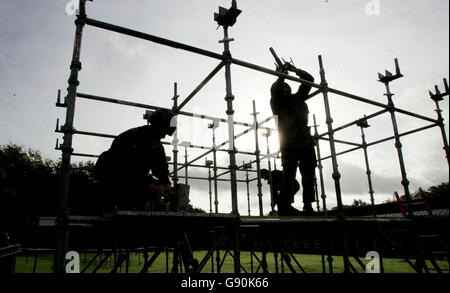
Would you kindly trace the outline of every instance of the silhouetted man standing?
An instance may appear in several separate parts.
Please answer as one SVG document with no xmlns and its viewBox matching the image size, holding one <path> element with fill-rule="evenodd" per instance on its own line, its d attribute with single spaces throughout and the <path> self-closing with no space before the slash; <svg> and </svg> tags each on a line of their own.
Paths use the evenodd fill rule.
<svg viewBox="0 0 450 293">
<path fill-rule="evenodd" d="M 306 100 L 311 89 L 311 85 L 301 84 L 298 91 L 292 95 L 290 87 L 281 76 L 271 87 L 271 98 L 270 102 L 273 114 L 278 116 L 278 127 L 283 168 L 284 174 L 278 207 L 278 211 L 280 216 L 305 215 L 313 215 L 312 203 L 315 199 L 314 186 L 315 168 L 317 164 L 314 146 L 314 141 L 310 133 L 310 127 L 308 127 L 308 116 L 309 112 Z M 291 206 L 294 194 L 294 183 L 297 167 L 301 173 L 303 190 L 304 214 Z M 314 78 L 307 72 L 297 68 L 286 62 L 285 69 L 294 72 L 302 79 L 313 82 Z"/>
</svg>

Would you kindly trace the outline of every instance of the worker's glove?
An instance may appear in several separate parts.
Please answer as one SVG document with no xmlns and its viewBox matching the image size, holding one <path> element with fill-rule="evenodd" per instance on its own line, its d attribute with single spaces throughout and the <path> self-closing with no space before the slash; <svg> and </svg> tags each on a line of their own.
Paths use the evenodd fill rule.
<svg viewBox="0 0 450 293">
<path fill-rule="evenodd" d="M 278 72 L 287 74 L 288 73 L 285 67 L 283 66 L 279 66 L 277 63 L 276 65 L 276 69 L 274 69 Z"/>
<path fill-rule="evenodd" d="M 288 62 L 285 62 L 283 66 L 287 71 L 289 71 L 296 72 L 297 68 L 292 64 Z"/>
</svg>

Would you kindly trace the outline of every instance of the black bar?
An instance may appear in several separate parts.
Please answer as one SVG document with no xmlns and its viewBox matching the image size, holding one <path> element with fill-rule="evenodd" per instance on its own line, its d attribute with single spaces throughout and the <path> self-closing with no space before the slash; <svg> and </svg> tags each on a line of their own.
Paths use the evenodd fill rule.
<svg viewBox="0 0 450 293">
<path fill-rule="evenodd" d="M 93 95 L 81 93 L 77 93 L 77 97 L 93 100 L 111 103 L 146 109 L 154 110 L 161 109 L 172 110 L 167 108 L 150 105 L 139 103 L 132 102 L 111 98 Z M 227 119 L 214 117 L 210 116 L 197 114 L 183 111 L 179 111 L 177 114 L 196 118 L 212 120 L 217 120 L 226 124 L 228 121 Z M 243 126 L 250 127 L 253 125 L 248 123 L 243 122 L 233 121 L 233 124 Z"/>
<path fill-rule="evenodd" d="M 224 230 L 222 233 L 219 237 L 219 238 L 213 246 L 204 257 L 203 259 L 200 263 L 196 270 L 196 273 L 200 273 L 203 268 L 206 264 L 210 257 L 212 257 L 215 250 L 218 246 L 223 241 L 224 237 L 227 232 L 227 229 L 224 229 Z"/>
<path fill-rule="evenodd" d="M 302 79 L 291 76 L 287 74 L 281 73 L 277 71 L 266 68 L 237 59 L 232 58 L 231 61 L 234 64 L 238 65 L 258 71 L 272 75 L 284 78 L 293 81 L 308 85 L 312 87 L 320 89 L 322 87 L 319 85 L 314 83 L 307 80 Z"/>
<path fill-rule="evenodd" d="M 199 180 L 209 180 L 209 178 L 197 177 L 193 177 L 189 176 L 188 179 Z M 228 179 L 221 179 L 217 178 L 218 181 L 226 181 L 228 182 L 232 180 Z M 246 183 L 246 180 L 242 180 L 236 179 L 236 182 L 241 182 Z"/>
<path fill-rule="evenodd" d="M 91 265 L 97 258 L 98 256 L 102 254 L 102 253 L 101 249 L 89 262 L 83 269 L 81 272 L 82 273 L 84 273 Z"/>
<path fill-rule="evenodd" d="M 399 135 L 400 137 L 415 133 L 421 131 L 437 126 L 436 124 L 431 124 L 433 125 L 430 125 L 413 130 L 403 133 Z M 367 147 L 375 145 L 381 143 L 391 140 L 395 138 L 396 137 L 392 136 L 373 142 L 367 144 Z M 353 148 L 352 148 L 336 154 L 336 156 L 351 152 L 362 148 L 362 146 L 359 147 Z M 323 158 L 321 159 L 323 160 L 331 158 L 331 156 L 328 156 Z"/>
<path fill-rule="evenodd" d="M 217 59 L 222 60 L 224 59 L 223 55 L 195 47 L 187 45 L 159 37 L 137 31 L 123 27 L 107 23 L 89 18 L 86 18 L 86 24 L 89 25 L 127 35 L 146 40 L 178 49 L 180 49 L 191 52 Z"/>
<path fill-rule="evenodd" d="M 292 253 L 290 253 L 290 255 L 296 264 L 300 269 L 303 273 L 307 273 L 306 272 L 300 264 L 296 259 Z"/>
<path fill-rule="evenodd" d="M 195 47 L 184 44 L 159 37 L 111 24 L 88 18 L 86 18 L 86 24 L 96 27 L 135 37 L 179 49 L 199 54 L 224 61 L 226 58 L 220 54 Z M 321 89 L 321 86 L 312 82 L 298 78 L 269 69 L 237 59 L 231 58 L 231 63 L 252 69 L 262 72 L 305 84 L 309 85 L 315 88 Z M 328 91 L 339 95 L 387 109 L 389 108 L 389 106 L 361 97 L 331 88 L 327 88 Z M 406 115 L 436 123 L 437 121 L 434 119 L 412 113 L 408 111 L 396 108 L 393 110 Z M 319 93 L 312 93 L 315 95 Z"/>
<path fill-rule="evenodd" d="M 354 121 L 336 128 L 332 130 L 335 132 L 342 130 L 353 125 L 357 124 L 361 119 L 357 119 L 359 120 Z M 382 109 L 384 110 L 379 111 L 364 117 L 365 118 L 362 118 L 367 120 L 388 112 L 388 110 L 386 109 Z M 328 133 L 324 133 L 318 136 L 320 138 L 324 136 L 329 134 Z"/>
<path fill-rule="evenodd" d="M 361 261 L 359 257 L 355 255 L 354 257 L 353 255 L 354 258 L 364 271 L 365 271 L 365 267 L 366 267 L 364 263 Z"/>
<path fill-rule="evenodd" d="M 294 268 L 291 263 L 291 260 L 288 254 L 283 254 L 285 253 L 281 254 L 281 258 L 283 262 L 284 259 L 284 261 L 292 273 L 296 273 L 296 272 Z"/>
<path fill-rule="evenodd" d="M 351 145 L 355 146 L 362 147 L 362 145 L 357 143 L 349 142 L 340 140 L 334 139 L 335 142 L 345 144 Z M 328 140 L 330 139 L 323 137 L 321 139 L 329 141 Z"/>
<path fill-rule="evenodd" d="M 144 266 L 141 270 L 140 273 L 147 273 L 147 272 L 150 267 L 160 254 L 163 250 L 164 249 L 160 249 L 156 251 L 155 251 L 151 258 L 147 261 L 146 259 L 145 262 Z"/>
<path fill-rule="evenodd" d="M 122 254 L 124 253 L 119 252 L 118 259 L 110 273 L 112 274 L 116 274 L 119 268 L 121 269 L 122 265 L 122 264 L 126 259 L 126 257 Z"/>
<path fill-rule="evenodd" d="M 321 89 L 319 89 L 314 92 L 310 94 L 309 93 L 308 99 L 309 99 L 321 93 Z"/>
<path fill-rule="evenodd" d="M 72 156 L 86 157 L 97 158 L 100 156 L 98 155 L 89 154 L 77 153 L 72 153 Z"/>
<path fill-rule="evenodd" d="M 246 269 L 241 265 L 243 264 L 239 264 L 239 267 L 246 273 L 248 273 Z M 227 250 L 227 251 L 234 260 L 234 256 L 232 252 Z"/>
<path fill-rule="evenodd" d="M 96 273 L 100 268 L 107 260 L 112 254 L 112 252 L 109 252 L 105 254 L 105 258 L 101 260 L 99 264 L 97 266 L 92 272 L 92 273 Z"/>
<path fill-rule="evenodd" d="M 231 170 L 227 170 L 229 171 L 226 171 L 220 174 L 217 174 L 216 178 L 217 176 L 217 178 L 221 176 L 225 175 L 231 172 Z M 254 162 L 253 160 L 252 162 L 244 164 L 240 166 L 238 166 L 236 170 L 238 170 L 249 164 L 250 164 Z M 240 171 L 244 171 L 246 170 L 242 170 Z"/>
<path fill-rule="evenodd" d="M 202 55 L 224 61 L 229 58 L 217 53 L 209 51 L 192 46 L 177 42 L 141 32 L 123 27 L 89 18 L 86 18 L 86 24 L 96 27 L 135 37 L 156 43 Z M 312 86 L 319 89 L 321 86 L 312 82 L 298 78 L 269 69 L 237 59 L 231 58 L 229 61 L 234 64 L 238 65 L 273 75 Z"/>
<path fill-rule="evenodd" d="M 400 137 L 415 133 L 421 131 L 437 126 L 436 124 L 432 124 L 430 125 L 413 130 L 403 133 L 399 135 Z M 381 140 L 366 144 L 368 145 L 366 146 L 370 146 L 387 141 L 395 138 L 396 137 L 392 136 Z"/>
<path fill-rule="evenodd" d="M 113 139 L 117 137 L 116 135 L 105 134 L 101 133 L 90 132 L 84 131 L 80 131 L 76 130 L 75 129 L 74 134 L 79 134 L 83 135 L 92 136 L 108 138 L 113 138 Z M 60 130 L 55 131 L 61 133 L 63 132 Z"/>
<path fill-rule="evenodd" d="M 328 88 L 328 91 L 335 94 L 353 99 L 362 102 L 383 108 L 388 110 L 391 109 L 400 113 L 407 115 L 424 120 L 435 123 L 439 122 L 438 121 L 434 119 L 420 115 L 401 109 L 395 107 L 391 107 L 387 105 L 374 101 L 358 96 L 341 91 L 336 89 L 330 88 Z"/>
<path fill-rule="evenodd" d="M 189 102 L 203 87 L 205 85 L 216 75 L 225 64 L 224 62 L 221 62 L 199 85 L 194 90 L 177 108 L 176 110 L 177 112 Z"/>
</svg>

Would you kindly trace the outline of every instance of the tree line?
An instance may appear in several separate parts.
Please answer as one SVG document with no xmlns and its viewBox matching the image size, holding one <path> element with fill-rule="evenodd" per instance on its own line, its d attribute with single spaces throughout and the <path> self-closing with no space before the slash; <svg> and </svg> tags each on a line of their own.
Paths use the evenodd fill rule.
<svg viewBox="0 0 450 293">
<path fill-rule="evenodd" d="M 416 200 L 421 199 L 422 193 L 425 197 L 425 199 L 430 200 L 430 199 L 437 200 L 441 203 L 444 203 L 444 207 L 448 207 L 449 182 L 444 182 L 434 186 L 432 186 L 425 190 L 419 189 L 411 194 L 411 200 Z M 342 206 L 345 208 L 354 208 L 368 206 L 371 204 L 361 199 L 353 199 L 352 204 Z M 397 202 L 395 195 L 393 195 L 392 198 L 383 201 L 383 204 L 388 204 Z M 405 194 L 398 196 L 402 201 L 406 201 L 406 195 Z M 331 209 L 336 211 L 337 206 Z"/>
<path fill-rule="evenodd" d="M 37 223 L 39 216 L 51 216 L 56 215 L 57 205 L 60 192 L 60 179 L 59 172 L 62 160 L 55 161 L 43 158 L 39 151 L 9 143 L 5 145 L 0 145 L 0 225 L 16 224 Z M 97 196 L 96 187 L 93 171 L 95 163 L 91 161 L 71 163 L 69 194 L 70 213 L 80 215 L 91 215 L 96 213 L 101 202 Z M 430 187 L 423 191 L 426 198 L 445 198 L 448 202 L 449 182 Z M 360 199 L 354 199 L 353 204 L 344 206 L 346 208 L 366 206 L 370 204 Z M 188 204 L 187 211 L 204 213 L 205 211 Z M 412 194 L 413 199 L 420 198 L 420 190 Z M 394 202 L 395 198 L 383 202 L 385 203 Z M 405 199 L 404 195 L 400 198 Z"/>
</svg>

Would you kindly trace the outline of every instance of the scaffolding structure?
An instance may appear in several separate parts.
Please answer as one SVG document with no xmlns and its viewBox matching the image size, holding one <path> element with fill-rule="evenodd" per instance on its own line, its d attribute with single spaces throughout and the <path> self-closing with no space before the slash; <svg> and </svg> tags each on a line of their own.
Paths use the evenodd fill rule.
<svg viewBox="0 0 450 293">
<path fill-rule="evenodd" d="M 322 56 L 318 57 L 320 76 L 320 84 L 315 83 L 240 60 L 232 57 L 229 44 L 233 39 L 229 37 L 228 30 L 235 22 L 240 12 L 234 0 L 229 10 L 219 6 L 219 13 L 215 13 L 215 21 L 223 28 L 224 38 L 220 41 L 224 46 L 224 52 L 220 54 L 90 18 L 86 14 L 86 0 L 80 0 L 76 22 L 75 39 L 67 95 L 62 103 L 59 89 L 56 106 L 66 108 L 65 124 L 60 127 L 57 119 L 56 131 L 64 134 L 63 144 L 56 143 L 56 149 L 62 150 L 61 176 L 62 184 L 56 224 L 57 240 L 55 255 L 55 272 L 64 273 L 65 255 L 68 250 L 69 229 L 70 223 L 103 223 L 105 219 L 70 215 L 68 205 L 71 156 L 94 157 L 99 155 L 75 152 L 72 143 L 74 134 L 111 138 L 116 135 L 77 130 L 74 127 L 75 107 L 77 98 L 100 101 L 150 110 L 155 110 L 162 107 L 78 92 L 78 74 L 81 69 L 80 58 L 83 28 L 87 25 L 194 53 L 218 60 L 220 62 L 195 89 L 180 103 L 176 82 L 174 86 L 172 110 L 178 115 L 208 120 L 212 122 L 209 126 L 213 133 L 212 147 L 179 142 L 176 133 L 171 142 L 164 141 L 163 144 L 173 146 L 173 170 L 171 174 L 174 186 L 180 181 L 179 171 L 185 169 L 185 184 L 190 180 L 209 180 L 210 213 L 206 215 L 195 215 L 184 213 L 142 213 L 119 211 L 114 221 L 114 227 L 123 232 L 126 224 L 137 225 L 137 219 L 143 218 L 154 228 L 154 222 L 161 217 L 170 219 L 170 224 L 184 222 L 202 225 L 215 232 L 215 240 L 204 259 L 198 264 L 181 255 L 186 270 L 200 271 L 217 250 L 217 261 L 221 259 L 218 248 L 222 244 L 233 257 L 235 273 L 241 272 L 240 251 L 248 246 L 248 241 L 241 241 L 241 234 L 256 238 L 263 231 L 271 231 L 265 237 L 276 234 L 278 226 L 284 231 L 285 227 L 305 227 L 313 222 L 315 226 L 331 225 L 332 229 L 327 231 L 340 239 L 339 251 L 343 258 L 344 272 L 350 272 L 354 270 L 350 261 L 354 248 L 351 240 L 354 236 L 355 226 L 366 224 L 379 230 L 382 221 L 376 217 L 374 209 L 372 219 L 349 219 L 344 213 L 339 169 L 337 156 L 363 148 L 370 195 L 371 205 L 374 206 L 373 189 L 367 149 L 371 146 L 391 140 L 395 142 L 402 178 L 402 184 L 407 202 L 407 218 L 402 220 L 388 220 L 393 225 L 405 225 L 414 231 L 417 218 L 413 215 L 410 204 L 411 196 L 402 149 L 401 137 L 438 126 L 441 130 L 447 162 L 449 162 L 449 149 L 439 102 L 449 94 L 447 80 L 444 79 L 445 92 L 441 93 L 437 87 L 430 95 L 436 106 L 437 120 L 399 108 L 394 105 L 390 86 L 391 82 L 402 77 L 397 59 L 395 59 L 395 75 L 386 70 L 385 74 L 379 74 L 379 81 L 385 85 L 388 103 L 385 104 L 329 87 L 326 79 Z M 319 185 L 316 181 L 316 198 L 318 209 L 322 198 L 322 217 L 306 219 L 302 218 L 263 218 L 262 184 L 260 175 L 261 161 L 267 159 L 270 165 L 271 158 L 276 158 L 279 152 L 271 153 L 268 147 L 266 155 L 261 154 L 258 137 L 260 130 L 266 130 L 267 141 L 273 128 L 262 126 L 274 117 L 270 117 L 258 122 L 255 100 L 253 103 L 253 123 L 235 121 L 234 116 L 231 70 L 232 64 L 299 83 L 309 85 L 316 90 L 309 94 L 310 99 L 322 93 L 326 118 L 327 132 L 319 134 L 315 117 L 314 124 L 319 177 Z M 182 108 L 223 68 L 225 72 L 226 91 L 225 95 L 227 119 L 183 111 Z M 329 94 L 333 94 L 382 108 L 381 110 L 338 127 L 334 126 L 329 100 Z M 369 126 L 368 120 L 389 112 L 394 135 L 371 143 L 366 141 L 364 129 Z M 237 183 L 245 183 L 247 187 L 248 213 L 251 216 L 249 183 L 256 180 L 259 210 L 259 217 L 241 217 L 238 207 Z M 332 172 L 338 212 L 337 217 L 327 217 L 326 198 L 322 162 L 331 158 Z M 231 214 L 218 214 L 218 181 L 226 181 L 230 183 L 231 191 Z M 402 133 L 398 131 L 396 113 L 402 114 L 428 122 L 429 125 Z M 362 143 L 356 143 L 335 139 L 336 132 L 356 125 L 361 128 Z M 237 151 L 234 140 L 252 131 L 255 135 L 255 152 Z M 219 122 L 226 123 L 228 127 L 228 141 L 216 144 L 215 130 Z M 208 168 L 208 178 L 189 176 L 188 168 Z M 225 167 L 217 165 L 217 152 L 226 152 L 229 156 L 229 165 Z M 329 141 L 331 155 L 326 157 L 321 157 L 319 140 Z M 255 159 L 237 166 L 236 154 L 255 156 Z M 188 160 L 187 149 L 202 149 L 207 151 L 193 159 Z M 287 265 L 293 259 L 301 267 L 292 254 L 281 251 L 281 258 Z M 263 271 L 267 271 L 265 259 L 268 249 L 260 246 L 263 252 L 261 263 Z M 185 162 L 180 164 L 178 160 L 179 147 L 184 147 Z M 337 152 L 336 147 L 338 143 L 353 146 L 348 150 Z M 204 165 L 194 163 L 212 153 L 213 161 L 206 160 Z M 235 125 L 248 127 L 245 131 L 235 135 L 234 129 Z M 237 172 L 245 172 L 246 180 L 237 180 Z M 185 231 L 177 230 L 176 236 L 186 237 Z M 219 178 L 226 174 L 230 174 L 230 179 Z M 146 263 L 147 269 L 154 260 L 153 258 Z M 174 229 L 175 225 L 166 225 L 166 229 Z M 252 163 L 256 163 L 256 170 L 251 169 Z M 249 173 L 257 175 L 250 180 Z M 421 267 L 416 265 L 417 271 L 421 272 Z M 178 267 L 181 263 L 175 262 L 174 267 Z M 270 210 L 274 210 L 273 199 Z M 317 193 L 320 185 L 320 199 Z"/>
</svg>

